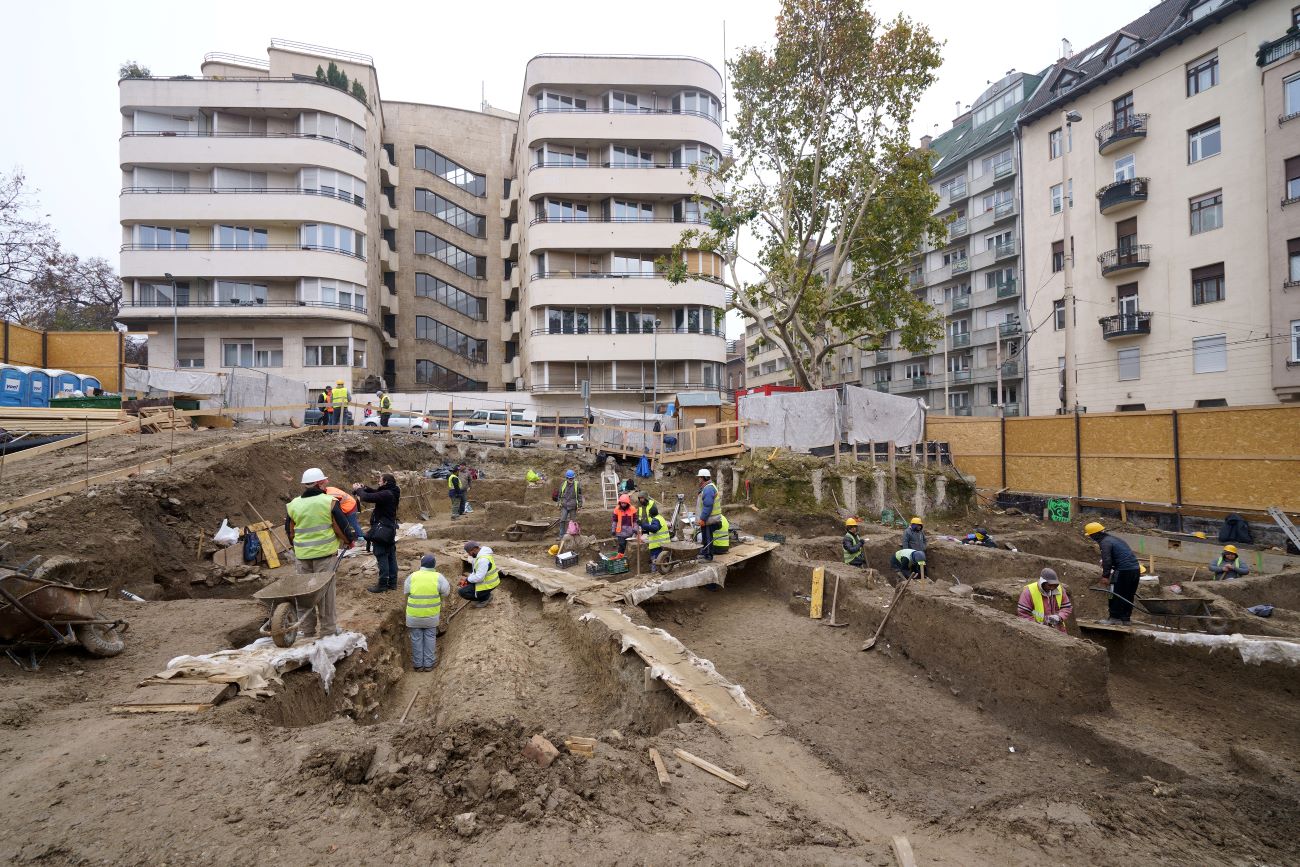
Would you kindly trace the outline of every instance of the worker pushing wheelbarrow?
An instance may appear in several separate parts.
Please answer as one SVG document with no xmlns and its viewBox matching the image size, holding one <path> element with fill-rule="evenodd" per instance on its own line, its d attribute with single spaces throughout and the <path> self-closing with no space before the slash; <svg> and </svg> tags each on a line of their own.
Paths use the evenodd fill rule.
<svg viewBox="0 0 1300 867">
<path fill-rule="evenodd" d="M 295 643 L 306 623 L 314 618 L 317 607 L 333 581 L 339 565 L 347 549 L 342 549 L 337 554 L 329 571 L 310 573 L 296 573 L 280 579 L 253 594 L 253 598 L 267 602 L 271 607 L 271 614 L 259 630 L 259 634 L 270 637 L 278 647 L 290 647 Z"/>
</svg>

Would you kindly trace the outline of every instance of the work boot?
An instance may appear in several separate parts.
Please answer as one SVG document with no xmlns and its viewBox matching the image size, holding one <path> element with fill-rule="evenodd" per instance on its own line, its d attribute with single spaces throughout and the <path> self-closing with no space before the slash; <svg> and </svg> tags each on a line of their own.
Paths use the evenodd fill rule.
<svg viewBox="0 0 1300 867">
<path fill-rule="evenodd" d="M 367 592 L 374 593 L 379 593 L 386 592 L 392 588 L 386 586 L 380 585 L 374 585 L 366 588 Z"/>
</svg>

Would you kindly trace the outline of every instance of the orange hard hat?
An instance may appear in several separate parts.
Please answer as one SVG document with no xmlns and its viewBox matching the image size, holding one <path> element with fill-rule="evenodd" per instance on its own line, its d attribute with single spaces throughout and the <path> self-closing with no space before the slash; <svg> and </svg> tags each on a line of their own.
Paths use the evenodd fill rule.
<svg viewBox="0 0 1300 867">
<path fill-rule="evenodd" d="M 626 494 L 619 495 L 618 503 L 622 505 L 630 505 L 631 502 L 630 495 Z"/>
</svg>

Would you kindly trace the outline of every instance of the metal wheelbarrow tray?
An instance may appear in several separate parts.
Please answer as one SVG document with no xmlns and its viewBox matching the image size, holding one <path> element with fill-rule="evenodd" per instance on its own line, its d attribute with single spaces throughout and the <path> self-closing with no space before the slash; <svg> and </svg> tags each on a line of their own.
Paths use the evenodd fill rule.
<svg viewBox="0 0 1300 867">
<path fill-rule="evenodd" d="M 1195 597 L 1134 597 L 1133 606 L 1149 618 L 1152 625 L 1179 631 L 1198 631 L 1224 635 L 1228 625 L 1224 618 L 1213 613 L 1208 600 Z M 1096 591 L 1115 595 L 1107 588 L 1089 588 Z M 1184 621 L 1190 622 L 1184 626 Z"/>
<path fill-rule="evenodd" d="M 94 656 L 108 657 L 120 654 L 125 647 L 120 635 L 128 629 L 127 621 L 101 618 L 98 612 L 108 594 L 107 588 L 83 588 L 43 579 L 7 569 L 0 569 L 0 645 L 15 663 L 32 671 L 38 667 L 33 648 L 45 647 L 47 653 L 55 647 L 81 644 Z M 14 655 L 18 648 L 32 649 L 30 664 L 24 664 Z"/>
<path fill-rule="evenodd" d="M 334 579 L 343 552 L 339 556 L 334 558 L 333 568 L 329 572 L 295 573 L 284 577 L 254 593 L 252 598 L 269 603 L 272 613 L 258 631 L 262 635 L 269 636 L 278 647 L 291 647 L 298 638 L 300 628 L 315 609 L 328 586 Z"/>
</svg>

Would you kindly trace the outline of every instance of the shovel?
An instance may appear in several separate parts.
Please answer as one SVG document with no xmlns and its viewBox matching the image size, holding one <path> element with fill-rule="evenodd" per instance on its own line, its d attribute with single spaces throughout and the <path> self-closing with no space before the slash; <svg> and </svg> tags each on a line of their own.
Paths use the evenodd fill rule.
<svg viewBox="0 0 1300 867">
<path fill-rule="evenodd" d="M 874 648 L 880 636 L 892 615 L 897 608 L 912 579 L 909 576 L 900 586 L 889 609 L 886 613 L 874 636 L 865 643 L 862 647 L 862 651 L 868 651 Z"/>
<path fill-rule="evenodd" d="M 823 620 L 821 625 L 838 628 L 848 626 L 848 622 L 836 622 L 836 610 L 838 593 L 838 589 L 840 581 L 839 575 L 836 575 L 835 585 L 833 590 L 832 603 L 829 620 Z"/>
</svg>

